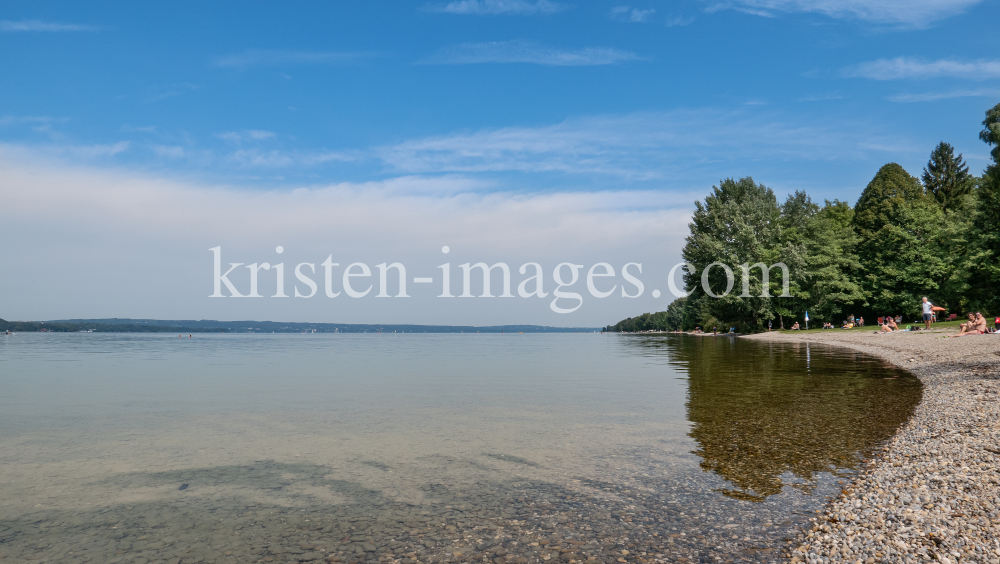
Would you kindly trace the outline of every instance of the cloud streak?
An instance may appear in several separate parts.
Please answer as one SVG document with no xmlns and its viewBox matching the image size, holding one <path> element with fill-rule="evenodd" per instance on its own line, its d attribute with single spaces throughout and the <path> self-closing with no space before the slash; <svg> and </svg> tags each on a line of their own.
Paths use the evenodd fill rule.
<svg viewBox="0 0 1000 564">
<path fill-rule="evenodd" d="M 891 139 L 874 131 L 862 123 L 846 125 L 832 118 L 829 122 L 791 123 L 780 115 L 757 110 L 729 111 L 703 109 L 577 118 L 542 127 L 514 127 L 420 139 L 375 149 L 375 154 L 394 170 L 407 173 L 432 173 L 449 172 L 472 173 L 509 171 L 539 173 L 602 174 L 638 179 L 664 178 L 694 168 L 739 159 L 790 159 L 811 161 L 834 159 L 864 159 L 872 149 L 899 150 Z"/>
<path fill-rule="evenodd" d="M 240 54 L 218 57 L 213 62 L 214 66 L 225 68 L 234 68 L 241 69 L 258 66 L 309 65 L 337 65 L 354 63 L 377 56 L 374 52 L 325 52 L 278 50 L 249 49 Z"/>
<path fill-rule="evenodd" d="M 532 2 L 521 0 L 459 0 L 442 4 L 429 4 L 424 6 L 424 11 L 465 15 L 527 15 L 556 13 L 566 9 L 570 6 L 545 0 L 539 0 Z"/>
<path fill-rule="evenodd" d="M 797 99 L 796 102 L 819 102 L 826 101 L 839 100 L 844 98 L 844 96 L 840 94 L 832 93 L 834 94 L 827 94 L 808 96 Z"/>
<path fill-rule="evenodd" d="M 646 22 L 656 11 L 655 9 L 645 9 L 633 8 L 629 6 L 618 6 L 611 9 L 609 16 L 614 20 L 636 23 Z"/>
<path fill-rule="evenodd" d="M 47 116 L 16 116 L 6 115 L 4 116 L 0 116 L 0 126 L 6 126 L 26 124 L 33 125 L 47 125 L 69 121 L 69 118 L 55 118 Z"/>
<path fill-rule="evenodd" d="M 357 156 L 347 152 L 332 151 L 304 152 L 297 151 L 267 150 L 253 148 L 255 149 L 240 149 L 227 154 L 225 159 L 228 163 L 247 168 L 269 168 L 304 167 L 317 166 L 337 162 L 351 162 L 357 160 Z"/>
<path fill-rule="evenodd" d="M 26 20 L 18 21 L 0 20 L 0 32 L 68 32 L 72 31 L 95 32 L 101 30 L 97 27 L 88 25 L 74 24 L 67 24 L 55 22 L 49 22 L 38 20 Z"/>
<path fill-rule="evenodd" d="M 419 138 L 381 146 L 335 149 L 284 147 L 295 140 L 264 129 L 221 132 L 213 136 L 226 144 L 201 149 L 190 139 L 182 150 L 176 143 L 141 145 L 155 156 L 226 174 L 292 173 L 299 177 L 360 172 L 372 175 L 470 175 L 497 180 L 507 173 L 535 175 L 529 184 L 548 175 L 561 175 L 562 179 L 552 179 L 556 186 L 578 185 L 582 178 L 589 183 L 600 177 L 628 183 L 670 180 L 671 184 L 715 177 L 739 163 L 753 162 L 756 170 L 775 166 L 787 169 L 787 162 L 800 163 L 846 161 L 863 162 L 880 153 L 889 153 L 891 159 L 913 151 L 914 145 L 873 127 L 869 121 L 836 118 L 803 120 L 762 106 L 748 106 L 735 111 L 714 108 L 578 117 L 547 125 L 490 129 Z M 125 142 L 86 149 L 51 146 L 43 150 L 55 155 L 76 156 L 82 159 L 114 156 L 131 148 Z"/>
<path fill-rule="evenodd" d="M 220 139 L 226 140 L 236 144 L 239 144 L 245 141 L 258 141 L 275 137 L 276 135 L 274 132 L 262 130 L 245 130 L 241 131 L 235 131 L 219 133 L 215 135 Z"/>
<path fill-rule="evenodd" d="M 802 12 L 822 14 L 832 18 L 856 20 L 874 23 L 917 28 L 925 27 L 938 20 L 959 14 L 984 0 L 732 0 L 713 4 L 708 10 L 734 9 L 762 16 L 774 16 L 779 13 Z"/>
<path fill-rule="evenodd" d="M 166 89 L 150 96 L 146 99 L 145 103 L 154 103 L 163 100 L 179 96 L 191 91 L 199 89 L 199 86 L 188 83 L 172 85 Z"/>
<path fill-rule="evenodd" d="M 951 59 L 928 61 L 904 57 L 890 59 L 880 59 L 844 69 L 841 73 L 846 77 L 858 77 L 876 80 L 923 79 L 938 78 L 955 78 L 977 80 L 1000 78 L 1000 60 L 988 60 L 962 61 Z"/>
<path fill-rule="evenodd" d="M 418 64 L 437 65 L 452 65 L 520 63 L 554 66 L 596 66 L 611 65 L 642 59 L 639 55 L 628 51 L 613 48 L 593 47 L 571 50 L 558 49 L 523 40 L 461 44 L 448 47 L 419 61 Z"/>
<path fill-rule="evenodd" d="M 901 94 L 888 97 L 887 100 L 894 102 L 906 103 L 923 102 L 929 102 L 947 99 L 966 97 L 1000 97 L 1000 89 L 995 88 L 991 89 L 956 90 L 945 92 L 934 92 L 907 94 Z"/>
<path fill-rule="evenodd" d="M 665 27 L 674 27 L 685 26 L 689 25 L 694 22 L 695 18 L 693 17 L 682 17 L 684 16 L 670 16 L 665 22 Z"/>
<path fill-rule="evenodd" d="M 116 143 L 104 144 L 82 145 L 71 145 L 59 147 L 55 152 L 61 154 L 83 159 L 91 159 L 107 157 L 112 157 L 128 151 L 131 146 L 131 142 L 127 141 L 121 141 Z"/>
</svg>

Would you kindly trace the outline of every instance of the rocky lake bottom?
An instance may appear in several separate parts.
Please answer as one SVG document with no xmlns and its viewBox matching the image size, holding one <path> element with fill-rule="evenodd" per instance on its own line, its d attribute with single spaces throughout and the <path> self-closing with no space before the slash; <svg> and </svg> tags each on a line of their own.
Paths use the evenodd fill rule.
<svg viewBox="0 0 1000 564">
<path fill-rule="evenodd" d="M 920 397 L 920 382 L 867 357 L 812 348 L 677 337 L 625 341 L 621 337 L 560 335 L 501 341 L 452 336 L 409 341 L 216 339 L 180 350 L 161 337 L 43 342 L 34 336 L 0 346 L 0 366 L 34 374 L 30 381 L 3 380 L 0 446 L 0 562 L 170 562 L 513 563 L 769 562 L 778 559 L 786 541 L 844 487 L 866 453 L 879 447 L 909 416 Z M 279 368 L 292 375 L 279 383 L 269 376 Z"/>
</svg>

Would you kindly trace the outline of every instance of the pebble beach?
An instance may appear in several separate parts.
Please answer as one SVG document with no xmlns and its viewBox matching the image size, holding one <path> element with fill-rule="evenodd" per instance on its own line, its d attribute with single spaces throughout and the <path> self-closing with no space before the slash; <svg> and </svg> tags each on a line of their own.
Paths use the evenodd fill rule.
<svg viewBox="0 0 1000 564">
<path fill-rule="evenodd" d="M 1000 454 L 1000 333 L 947 339 L 955 330 L 933 330 L 876 334 L 871 331 L 813 331 L 797 333 L 765 333 L 745 338 L 781 342 L 812 342 L 845 347 L 879 357 L 916 375 L 924 385 L 923 398 L 912 417 L 876 455 L 867 461 L 854 480 L 791 542 L 786 555 L 793 562 L 823 563 L 840 562 L 872 564 L 878 562 L 1000 563 L 1000 476 L 996 475 Z"/>
</svg>

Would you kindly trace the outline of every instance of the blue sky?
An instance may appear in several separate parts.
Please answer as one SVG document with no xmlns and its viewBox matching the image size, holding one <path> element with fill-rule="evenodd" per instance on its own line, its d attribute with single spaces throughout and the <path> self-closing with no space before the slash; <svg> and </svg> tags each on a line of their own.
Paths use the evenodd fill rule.
<svg viewBox="0 0 1000 564">
<path fill-rule="evenodd" d="M 917 176 L 937 141 L 952 142 L 977 174 L 985 167 L 989 149 L 976 138 L 985 110 L 1000 101 L 1000 12 L 996 1 L 958 0 L 765 0 L 580 3 L 520 0 L 462 0 L 451 2 L 152 3 L 6 2 L 0 9 L 0 156 L 9 177 L 25 179 L 6 190 L 42 191 L 31 179 L 35 172 L 80 179 L 80 186 L 104 186 L 119 181 L 149 188 L 170 184 L 186 194 L 285 195 L 339 186 L 353 194 L 375 194 L 388 207 L 419 199 L 420 211 L 465 202 L 491 212 L 500 226 L 531 215 L 503 216 L 506 204 L 590 200 L 598 211 L 617 213 L 608 225 L 628 230 L 630 217 L 682 217 L 720 178 L 750 175 L 783 195 L 802 188 L 815 197 L 855 200 L 880 165 L 895 160 Z M 43 219 L 55 197 L 0 211 L 9 226 Z M 684 233 L 684 220 L 670 220 L 672 239 L 659 263 L 675 259 Z M 13 308 L 25 318 L 39 318 L 43 296 L 29 294 Z M 559 222 L 521 226 L 528 231 L 585 221 L 564 207 Z M 92 218 L 112 226 L 126 210 L 109 205 Z M 178 295 L 172 305 L 200 318 L 201 303 Z M 138 298 L 122 314 L 136 317 L 155 311 Z M 42 268 L 27 259 L 7 258 L 7 269 Z M 269 236 L 287 240 L 286 225 L 275 225 Z M 428 217 L 414 211 L 416 231 Z M 96 244 L 80 251 L 103 257 Z M 182 252 L 161 241 L 165 255 Z M 248 202 L 248 213 L 267 214 Z"/>
</svg>

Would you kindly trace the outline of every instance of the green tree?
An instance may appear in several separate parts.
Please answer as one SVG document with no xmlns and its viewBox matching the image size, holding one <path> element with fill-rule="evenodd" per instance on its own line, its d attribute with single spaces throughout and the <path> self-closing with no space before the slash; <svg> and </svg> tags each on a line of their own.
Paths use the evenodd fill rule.
<svg viewBox="0 0 1000 564">
<path fill-rule="evenodd" d="M 983 176 L 977 196 L 977 204 L 969 238 L 971 243 L 967 263 L 970 291 L 970 305 L 975 308 L 983 309 L 995 314 L 1000 313 L 1000 240 L 1000 166 L 992 165 Z"/>
<path fill-rule="evenodd" d="M 969 174 L 969 169 L 960 153 L 956 158 L 953 146 L 942 141 L 932 152 L 929 161 L 922 174 L 922 182 L 927 194 L 933 197 L 945 210 L 954 210 L 961 209 L 961 205 L 964 201 L 963 197 L 971 192 L 975 184 L 974 178 Z"/>
<path fill-rule="evenodd" d="M 993 163 L 987 167 L 980 181 L 980 186 L 977 191 L 975 212 L 970 231 L 970 251 L 968 256 L 967 267 L 969 273 L 971 305 L 995 313 L 1000 313 L 1000 227 L 1000 103 L 986 112 L 986 117 L 983 123 L 984 129 L 980 134 L 980 139 L 993 147 L 991 151 Z"/>
<path fill-rule="evenodd" d="M 979 136 L 981 140 L 989 145 L 994 145 L 991 151 L 991 155 L 995 163 L 1000 163 L 1000 104 L 998 104 L 986 112 L 986 116 L 983 122 L 984 129 L 980 132 Z"/>
<path fill-rule="evenodd" d="M 861 283 L 863 269 L 857 254 L 858 237 L 852 225 L 854 211 L 846 201 L 829 201 L 812 217 L 806 227 L 804 237 L 807 245 L 806 268 L 809 273 L 803 294 L 807 296 L 807 308 L 816 319 L 838 324 L 852 306 L 864 304 L 865 296 Z"/>
<path fill-rule="evenodd" d="M 818 212 L 819 208 L 804 191 L 794 191 L 781 206 L 779 221 L 781 229 L 781 254 L 786 257 L 793 257 L 795 263 L 806 267 L 797 270 L 797 275 L 790 284 L 790 293 L 795 297 L 782 299 L 773 303 L 774 311 L 779 320 L 779 327 L 784 328 L 784 318 L 798 318 L 808 311 L 810 299 L 809 284 L 811 277 L 808 267 L 808 260 L 810 236 L 809 228 Z"/>
<path fill-rule="evenodd" d="M 812 219 L 820 209 L 804 191 L 796 191 L 789 196 L 781 207 L 781 213 L 779 221 L 782 228 L 782 237 L 785 242 L 796 244 L 803 242 L 807 237 L 806 230 Z"/>
<path fill-rule="evenodd" d="M 854 227 L 861 240 L 858 249 L 858 256 L 865 269 L 862 286 L 868 298 L 868 305 L 876 313 L 911 315 L 919 311 L 920 296 L 930 294 L 939 289 L 937 281 L 946 276 L 948 268 L 937 245 L 940 237 L 939 230 L 944 221 L 944 213 L 941 207 L 925 198 L 920 183 L 896 163 L 889 163 L 881 168 L 863 192 L 855 207 Z"/>
<path fill-rule="evenodd" d="M 685 309 L 687 301 L 687 297 L 682 297 L 676 299 L 668 305 L 665 317 L 665 326 L 666 330 L 675 331 L 685 329 Z"/>
<path fill-rule="evenodd" d="M 862 239 L 870 239 L 886 226 L 899 225 L 905 210 L 922 197 L 923 190 L 919 182 L 896 163 L 890 163 L 883 166 L 864 190 L 855 206 L 854 225 Z"/>
<path fill-rule="evenodd" d="M 767 320 L 775 318 L 775 301 L 783 298 L 761 297 L 764 289 L 761 268 L 750 268 L 746 273 L 739 266 L 760 263 L 769 265 L 786 260 L 793 281 L 801 265 L 798 257 L 782 255 L 780 220 L 781 211 L 772 190 L 746 177 L 739 180 L 727 179 L 722 181 L 703 202 L 697 202 L 682 256 L 695 267 L 696 274 L 685 273 L 686 287 L 703 312 L 700 316 L 702 324 L 708 325 L 710 320 L 718 320 L 721 325 L 735 325 L 740 332 L 754 332 L 762 330 Z M 781 294 L 781 272 L 775 269 L 766 289 L 773 297 Z M 730 280 L 724 267 L 716 265 L 707 272 L 708 287 L 717 297 L 706 296 L 702 286 L 702 274 L 712 263 L 720 263 L 731 269 L 733 276 Z M 744 293 L 744 281 L 749 291 Z M 724 293 L 731 283 L 730 293 Z"/>
</svg>

